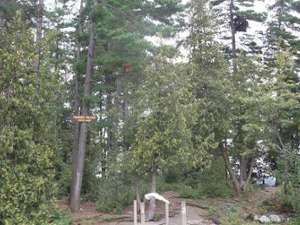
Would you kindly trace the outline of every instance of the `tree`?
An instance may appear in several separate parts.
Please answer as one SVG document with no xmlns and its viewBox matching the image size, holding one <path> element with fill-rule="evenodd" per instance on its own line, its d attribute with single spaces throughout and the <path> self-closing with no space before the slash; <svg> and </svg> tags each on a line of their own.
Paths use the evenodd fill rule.
<svg viewBox="0 0 300 225">
<path fill-rule="evenodd" d="M 275 64 L 277 53 L 280 49 L 284 49 L 289 48 L 292 52 L 294 57 L 296 57 L 298 62 L 299 55 L 298 54 L 299 44 L 299 40 L 296 34 L 300 22 L 298 16 L 293 12 L 300 12 L 298 7 L 299 3 L 298 1 L 278 0 L 271 5 L 270 5 L 269 9 L 273 14 L 272 20 L 268 21 L 268 28 L 266 36 L 267 38 L 267 46 L 268 44 L 267 50 L 265 53 L 265 61 L 271 64 L 269 66 L 274 66 Z M 298 65 L 295 65 L 295 70 L 299 71 Z"/>
<path fill-rule="evenodd" d="M 272 91 L 276 93 L 272 110 L 272 114 L 271 125 L 277 158 L 276 162 L 277 172 L 278 170 L 277 177 L 283 184 L 283 191 L 282 196 L 285 203 L 295 209 L 294 210 L 299 211 L 299 195 L 297 194 L 299 189 L 299 132 L 299 125 L 300 112 L 298 96 L 299 86 L 297 83 L 298 78 L 294 70 L 294 62 L 291 58 L 288 52 L 281 50 L 277 55 L 275 63 L 277 70 L 276 75 L 276 82 L 274 82 Z"/>
<path fill-rule="evenodd" d="M 183 71 L 178 71 L 179 65 L 175 65 L 169 62 L 170 58 L 162 53 L 155 57 L 153 64 L 146 68 L 146 76 L 144 81 L 139 90 L 139 100 L 138 104 L 135 108 L 137 111 L 137 132 L 135 136 L 135 140 L 132 153 L 132 163 L 138 175 L 142 171 L 147 174 L 151 174 L 151 192 L 156 192 L 156 178 L 159 171 L 164 171 L 175 166 L 177 164 L 188 163 L 188 158 L 195 163 L 202 160 L 200 158 L 194 159 L 194 155 L 191 154 L 193 149 L 191 132 L 190 128 L 193 121 L 193 102 L 187 79 L 182 79 Z M 151 200 L 148 219 L 152 220 L 154 216 L 155 206 L 155 200 Z"/>
<path fill-rule="evenodd" d="M 58 85 L 52 74 L 47 73 L 48 65 L 46 60 L 41 61 L 40 72 L 40 82 L 41 92 L 37 97 L 35 90 L 37 81 L 33 63 L 38 56 L 37 52 L 38 45 L 32 45 L 33 41 L 33 35 L 31 29 L 22 23 L 22 17 L 20 11 L 16 18 L 12 20 L 6 30 L 0 34 L 0 62 L 1 66 L 0 71 L 1 75 L 0 86 L 1 123 L 0 127 L 1 165 L 1 177 L 0 200 L 1 204 L 0 215 L 0 224 L 41 224 L 48 220 L 48 209 L 55 192 L 53 180 L 54 176 L 55 148 L 54 137 L 55 123 L 49 122 L 54 114 L 52 110 L 55 103 L 54 87 Z M 47 44 L 52 41 L 49 37 L 45 37 L 39 46 L 43 46 L 45 59 L 48 57 Z"/>
<path fill-rule="evenodd" d="M 74 84 L 78 78 L 79 95 L 83 95 L 82 90 L 82 74 L 85 73 L 83 69 L 86 65 L 86 30 L 83 28 L 87 18 L 95 20 L 97 43 L 94 50 L 98 53 L 94 59 L 93 84 L 88 98 L 80 98 L 80 109 L 82 112 L 84 101 L 88 102 L 89 108 L 99 119 L 92 125 L 87 135 L 87 155 L 86 159 L 90 161 L 89 166 L 83 171 L 87 174 L 93 174 L 89 176 L 87 181 L 83 183 L 84 191 L 86 191 L 90 188 L 89 183 L 99 180 L 94 174 L 99 175 L 104 179 L 109 178 L 110 170 L 122 152 L 129 150 L 131 143 L 128 142 L 127 128 L 130 112 L 129 108 L 136 89 L 143 75 L 142 73 L 143 67 L 149 58 L 149 52 L 153 52 L 155 48 L 145 37 L 155 35 L 160 32 L 167 36 L 174 33 L 173 25 L 176 21 L 169 16 L 182 9 L 178 1 L 157 1 L 152 2 L 136 1 L 130 1 L 125 4 L 121 4 L 115 1 L 107 1 L 102 4 L 93 5 L 86 4 L 83 10 L 82 24 L 82 28 L 81 34 L 76 36 L 76 41 L 81 47 L 81 54 L 80 60 L 76 60 L 76 69 L 77 77 L 74 77 Z M 160 21 L 160 26 L 155 22 Z M 95 148 L 95 152 L 89 151 Z M 73 160 L 76 165 L 77 160 Z M 164 12 L 164 16 L 160 15 Z M 113 170 L 110 174 L 114 174 Z"/>
<path fill-rule="evenodd" d="M 193 137 L 199 137 L 201 145 L 214 156 L 223 156 L 226 169 L 230 177 L 236 192 L 239 195 L 241 191 L 245 189 L 251 178 L 253 168 L 255 165 L 256 159 L 262 151 L 262 143 L 266 142 L 265 134 L 266 118 L 266 110 L 260 106 L 269 101 L 267 90 L 264 84 L 269 78 L 265 76 L 264 70 L 261 64 L 253 63 L 253 58 L 242 52 L 235 56 L 234 64 L 234 70 L 231 72 L 231 66 L 225 63 L 225 58 L 222 53 L 221 46 L 217 44 L 215 37 L 218 26 L 212 17 L 214 14 L 207 13 L 207 3 L 192 1 L 192 6 L 191 35 L 189 39 L 189 43 L 192 48 L 191 57 L 191 65 L 195 96 L 199 103 L 198 120 L 194 129 Z M 235 45 L 233 42 L 233 50 Z"/>
<path fill-rule="evenodd" d="M 75 163 L 72 178 L 71 194 L 70 199 L 70 204 L 71 210 L 75 212 L 79 210 L 80 206 L 80 195 L 81 189 L 84 164 L 86 148 L 87 136 L 87 123 L 83 121 L 80 125 L 79 133 L 78 146 L 78 152 L 74 156 Z M 83 94 L 84 100 L 82 104 L 81 115 L 89 115 L 89 110 L 88 99 L 91 95 L 91 85 L 93 72 L 94 62 L 95 49 L 96 45 L 95 26 L 95 21 L 91 17 L 90 22 L 90 36 L 87 57 L 86 73 L 85 75 L 84 90 Z"/>
<path fill-rule="evenodd" d="M 237 0 L 224 0 L 218 1 L 212 0 L 214 1 L 209 1 L 211 9 L 217 17 L 219 30 L 220 30 L 216 38 L 223 44 L 225 49 L 225 53 L 231 57 L 238 57 L 240 52 L 246 52 L 248 56 L 255 56 L 257 61 L 261 62 L 263 57 L 263 53 L 265 46 L 266 21 L 268 17 L 269 12 L 267 8 L 267 3 L 262 3 L 258 6 L 260 10 L 254 10 L 252 9 L 258 5 L 255 1 L 246 1 L 248 2 Z"/>
</svg>

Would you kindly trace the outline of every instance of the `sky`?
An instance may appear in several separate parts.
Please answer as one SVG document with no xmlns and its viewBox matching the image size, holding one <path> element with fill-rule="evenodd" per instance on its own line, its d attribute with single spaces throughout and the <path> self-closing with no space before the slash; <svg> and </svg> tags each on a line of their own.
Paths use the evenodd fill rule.
<svg viewBox="0 0 300 225">
<path fill-rule="evenodd" d="M 242 32 L 237 33 L 237 47 L 242 49 L 247 50 L 245 46 L 241 44 L 246 38 L 251 39 L 256 42 L 258 46 L 263 46 L 264 42 L 263 38 L 265 33 L 267 32 L 267 24 L 273 17 L 272 12 L 267 8 L 271 5 L 277 0 L 254 0 L 253 6 L 248 6 L 246 7 L 240 6 L 240 10 L 252 10 L 258 13 L 266 13 L 268 16 L 268 20 L 264 23 L 252 21 L 249 21 L 249 25 L 248 29 L 246 33 Z M 74 1 L 70 1 L 68 4 L 68 8 L 70 9 L 69 16 L 66 17 L 66 20 L 68 20 L 77 15 L 78 15 L 80 0 Z M 172 45 L 176 43 L 176 39 L 166 40 L 159 39 L 158 37 L 151 37 L 146 38 L 156 43 L 160 43 L 164 42 L 164 44 L 172 44 Z M 227 32 L 220 32 L 221 34 L 218 40 L 222 40 L 222 43 L 226 45 L 230 45 L 230 39 L 224 41 L 224 37 L 223 39 L 222 36 L 230 37 L 230 33 L 227 27 Z M 54 9 L 56 0 L 45 0 L 45 4 L 48 9 Z M 177 39 L 182 39 L 188 36 L 188 32 L 183 32 L 177 35 Z M 294 35 L 300 37 L 300 32 L 294 32 Z M 187 3 L 191 0 L 182 0 L 183 3 Z M 222 7 L 228 7 L 228 1 L 226 6 L 226 2 Z M 300 14 L 296 13 L 299 18 L 300 18 Z"/>
</svg>

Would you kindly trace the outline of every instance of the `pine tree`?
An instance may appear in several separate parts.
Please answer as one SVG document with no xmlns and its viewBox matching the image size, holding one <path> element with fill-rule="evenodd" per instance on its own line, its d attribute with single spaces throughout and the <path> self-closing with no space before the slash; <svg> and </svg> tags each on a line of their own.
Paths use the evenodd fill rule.
<svg viewBox="0 0 300 225">
<path fill-rule="evenodd" d="M 275 60 L 278 50 L 283 48 L 292 50 L 293 55 L 299 60 L 298 50 L 299 48 L 299 39 L 297 36 L 298 27 L 300 22 L 300 18 L 292 12 L 299 12 L 299 8 L 297 6 L 297 1 L 291 1 L 281 0 L 279 1 L 275 1 L 275 3 L 269 7 L 273 15 L 272 19 L 268 23 L 267 41 L 268 47 L 265 54 L 265 60 L 270 63 L 270 67 L 274 65 Z M 299 71 L 298 66 L 295 66 L 294 70 Z"/>
<path fill-rule="evenodd" d="M 131 1 L 124 4 L 114 1 L 107 1 L 100 4 L 92 6 L 89 4 L 85 4 L 84 14 L 83 18 L 94 19 L 96 28 L 95 34 L 97 41 L 95 48 L 97 55 L 94 59 L 92 84 L 98 84 L 91 86 L 91 95 L 87 98 L 80 98 L 80 108 L 82 111 L 82 106 L 87 103 L 91 112 L 93 112 L 98 115 L 99 120 L 93 124 L 87 135 L 87 147 L 97 148 L 98 154 L 86 151 L 92 162 L 90 165 L 96 165 L 99 169 L 99 160 L 101 163 L 101 176 L 107 177 L 108 175 L 110 164 L 114 163 L 120 153 L 124 150 L 129 149 L 130 143 L 126 142 L 125 138 L 127 128 L 121 125 L 125 123 L 130 113 L 128 109 L 130 103 L 128 99 L 132 96 L 141 79 L 142 69 L 148 59 L 149 52 L 153 52 L 155 48 L 149 41 L 145 40 L 145 36 L 152 36 L 160 32 L 166 35 L 174 32 L 173 25 L 175 21 L 169 16 L 182 9 L 178 1 L 159 1 L 157 2 Z M 82 68 L 86 68 L 86 52 L 83 50 L 81 60 L 77 61 L 76 66 L 79 84 L 79 94 L 82 95 L 82 76 L 85 72 Z M 78 37 L 83 48 L 81 49 L 86 49 L 85 28 Z M 159 26 L 153 21 L 161 21 Z M 96 168 L 86 168 L 95 171 Z M 81 23 L 86 24 L 85 19 Z"/>
<path fill-rule="evenodd" d="M 267 11 L 268 13 L 267 7 L 265 7 L 265 3 L 260 4 L 266 9 L 260 9 L 260 12 L 253 11 L 253 8 L 257 2 L 252 1 L 226 0 L 221 1 L 210 1 L 210 7 L 217 17 L 220 31 L 217 37 L 220 42 L 224 44 L 225 48 L 225 52 L 234 58 L 239 52 L 245 52 L 249 55 L 254 56 L 260 61 L 262 57 L 264 45 L 265 33 L 265 23 L 268 16 Z"/>
</svg>

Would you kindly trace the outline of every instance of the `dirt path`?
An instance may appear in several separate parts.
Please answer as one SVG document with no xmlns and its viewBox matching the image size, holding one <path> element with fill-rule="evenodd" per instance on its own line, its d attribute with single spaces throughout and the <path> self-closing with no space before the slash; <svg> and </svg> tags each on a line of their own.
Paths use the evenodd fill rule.
<svg viewBox="0 0 300 225">
<path fill-rule="evenodd" d="M 258 190 L 239 199 L 235 198 L 209 198 L 192 200 L 190 199 L 181 199 L 178 194 L 174 192 L 167 192 L 162 195 L 170 201 L 170 225 L 180 225 L 182 220 L 180 212 L 181 201 L 186 201 L 187 205 L 187 220 L 189 225 L 216 225 L 224 215 L 225 217 L 231 209 L 239 210 L 242 213 L 256 213 L 260 205 L 266 200 L 274 198 L 278 188 L 266 188 L 264 189 Z M 74 225 L 132 225 L 132 207 L 125 209 L 123 215 L 115 215 L 103 214 L 96 211 L 88 203 L 88 209 L 83 208 L 81 213 L 73 215 Z M 165 223 L 164 214 L 164 204 L 157 204 L 157 210 L 156 212 L 162 219 L 154 223 L 147 223 L 147 225 L 162 225 Z"/>
</svg>

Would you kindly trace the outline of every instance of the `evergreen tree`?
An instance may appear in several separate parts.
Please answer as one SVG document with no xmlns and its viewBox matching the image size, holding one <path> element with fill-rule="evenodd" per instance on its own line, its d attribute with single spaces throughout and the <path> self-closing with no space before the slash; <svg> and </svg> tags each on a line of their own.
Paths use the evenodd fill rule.
<svg viewBox="0 0 300 225">
<path fill-rule="evenodd" d="M 159 171 L 163 172 L 180 164 L 188 164 L 193 165 L 203 163 L 205 153 L 193 149 L 198 147 L 192 145 L 191 126 L 194 120 L 193 113 L 194 104 L 190 90 L 189 80 L 183 77 L 183 71 L 178 70 L 179 66 L 168 62 L 171 59 L 166 55 L 160 54 L 154 60 L 153 64 L 147 67 L 145 80 L 139 91 L 139 101 L 136 107 L 137 113 L 137 132 L 135 136 L 135 142 L 133 146 L 133 153 L 132 163 L 138 175 L 142 169 L 146 174 L 151 174 L 151 192 L 156 192 L 156 177 Z M 152 220 L 154 216 L 155 205 L 155 201 L 151 201 L 150 204 L 148 219 Z"/>
<path fill-rule="evenodd" d="M 33 41 L 33 35 L 30 29 L 22 23 L 22 18 L 19 14 L 10 24 L 5 31 L 1 33 L 0 43 L 1 47 L 0 52 L 1 75 L 0 86 L 1 124 L 0 128 L 1 164 L 1 181 L 0 196 L 1 200 L 0 221 L 1 224 L 44 224 L 47 220 L 49 215 L 47 210 L 54 195 L 54 185 L 53 180 L 55 173 L 54 167 L 55 157 L 55 133 L 56 125 L 53 120 L 55 116 L 53 109 L 55 102 L 54 88 L 58 85 L 56 79 L 49 72 L 46 58 L 47 54 L 47 44 L 51 39 L 47 38 L 43 39 L 39 46 L 43 46 L 45 57 L 40 66 L 40 93 L 36 96 L 36 87 L 37 81 L 33 64 L 38 56 L 37 51 L 38 45 L 32 45 Z"/>
<path fill-rule="evenodd" d="M 286 204 L 291 206 L 295 210 L 299 211 L 299 197 L 298 193 L 299 189 L 299 160 L 300 162 L 299 153 L 299 126 L 300 112 L 298 96 L 299 89 L 299 85 L 294 79 L 298 79 L 295 73 L 293 64 L 295 63 L 290 56 L 292 54 L 281 50 L 277 55 L 275 63 L 277 70 L 276 75 L 276 81 L 273 86 L 272 91 L 276 93 L 272 109 L 271 126 L 273 134 L 273 141 L 274 141 L 277 159 L 276 160 L 276 166 L 279 173 L 277 175 L 279 181 L 283 183 L 283 189 L 282 196 Z"/>
<path fill-rule="evenodd" d="M 297 17 L 297 12 L 299 12 L 298 1 L 291 1 L 283 0 L 281 1 L 275 1 L 275 3 L 269 7 L 272 13 L 272 19 L 268 23 L 267 41 L 268 47 L 265 54 L 265 60 L 271 63 L 271 66 L 274 66 L 275 59 L 277 54 L 278 50 L 283 48 L 292 50 L 293 56 L 297 58 L 297 62 L 299 59 L 298 51 L 299 49 L 299 39 L 297 36 L 298 29 L 300 21 L 298 15 Z M 295 65 L 295 70 L 299 73 L 299 69 L 297 65 Z"/>
<path fill-rule="evenodd" d="M 95 123 L 94 128 L 88 132 L 87 140 L 88 146 L 99 149 L 98 153 L 91 153 L 91 165 L 96 165 L 96 168 L 90 168 L 92 172 L 99 169 L 99 162 L 101 162 L 100 171 L 101 176 L 107 177 L 110 164 L 115 162 L 121 152 L 129 148 L 129 143 L 125 143 L 125 136 L 122 132 L 128 128 L 122 126 L 128 117 L 129 113 L 129 97 L 133 95 L 141 77 L 141 72 L 149 53 L 153 51 L 154 47 L 150 42 L 145 40 L 145 36 L 152 36 L 160 32 L 167 36 L 174 33 L 174 23 L 177 21 L 170 16 L 182 9 L 179 1 L 157 1 L 151 2 L 145 1 L 130 1 L 125 4 L 121 4 L 115 1 L 107 1 L 100 4 L 93 5 L 89 2 L 85 6 L 83 18 L 91 19 L 95 21 L 95 36 L 97 43 L 94 50 L 99 54 L 93 60 L 93 82 L 99 85 L 92 85 L 90 95 L 80 99 L 80 109 L 82 114 L 83 105 L 87 104 L 90 110 L 99 116 L 99 120 Z M 76 67 L 78 75 L 79 87 L 79 93 L 81 96 L 82 78 L 87 61 L 85 56 L 89 54 L 85 52 L 78 62 Z M 85 29 L 78 37 L 84 49 L 86 49 Z M 159 20 L 160 25 L 156 24 Z M 81 21 L 85 24 L 85 20 Z"/>
</svg>

